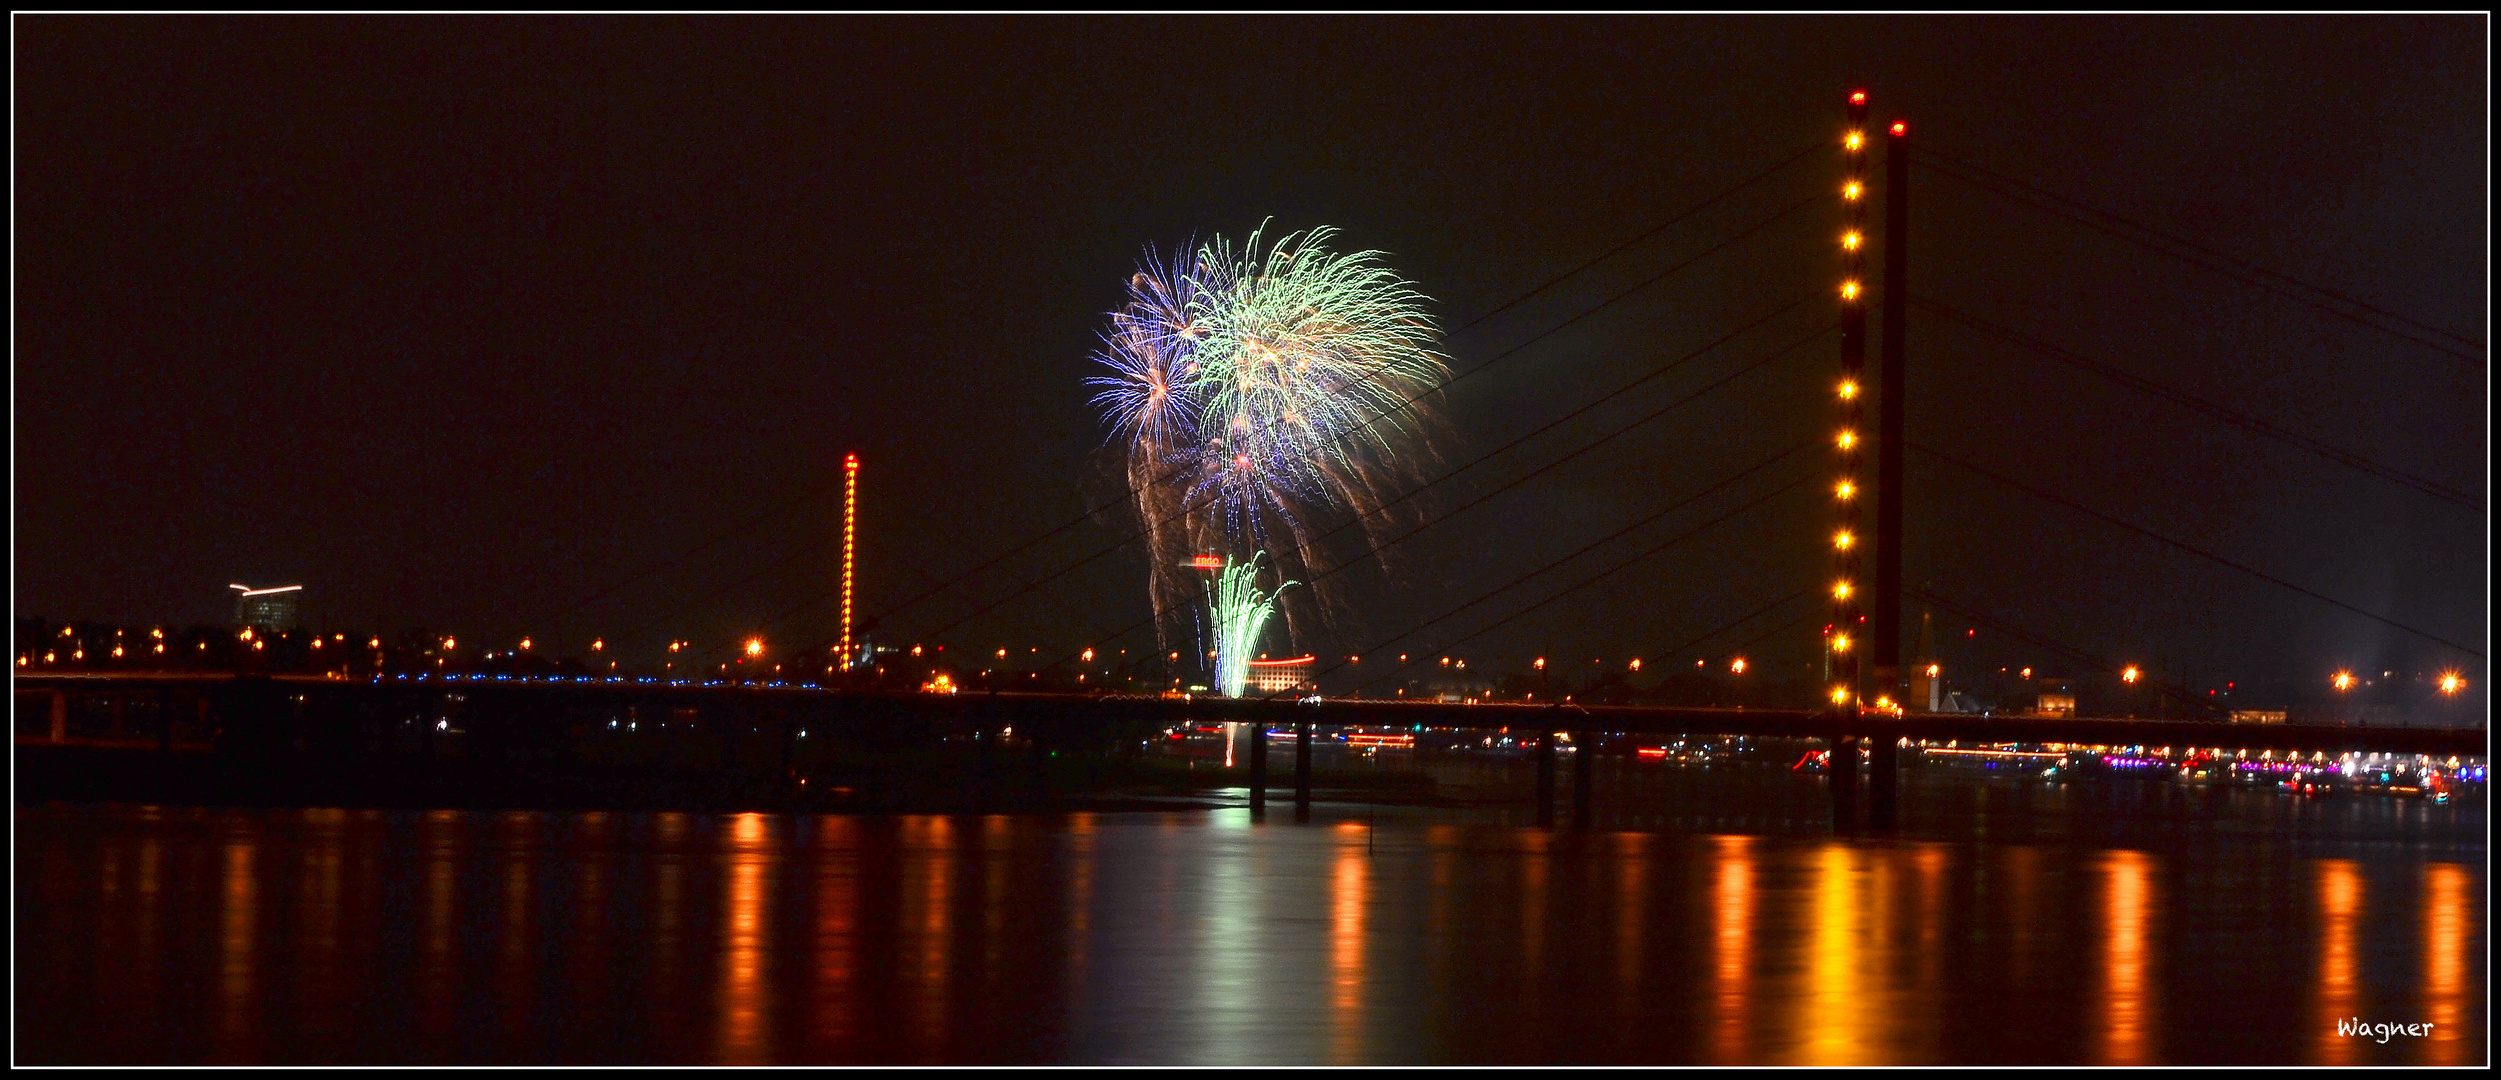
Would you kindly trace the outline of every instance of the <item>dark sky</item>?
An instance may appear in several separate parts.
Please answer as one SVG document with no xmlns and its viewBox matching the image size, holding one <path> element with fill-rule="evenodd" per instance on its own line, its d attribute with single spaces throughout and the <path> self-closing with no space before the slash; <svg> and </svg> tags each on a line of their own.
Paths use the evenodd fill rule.
<svg viewBox="0 0 2501 1080">
<path fill-rule="evenodd" d="M 16 603 L 21 614 L 137 621 L 220 621 L 231 582 L 303 581 L 320 625 L 619 642 L 647 653 L 668 637 L 827 640 L 842 453 L 864 457 L 862 609 L 879 613 L 1116 495 L 1087 395 L 1088 354 L 1144 244 L 1333 224 L 1347 247 L 1381 249 L 1453 328 L 1840 130 L 1843 91 L 1865 85 L 1879 121 L 1906 116 L 1922 145 L 2480 343 L 2486 336 L 2487 21 L 2479 18 L 17 18 Z M 1940 321 L 1913 317 L 1910 438 L 2481 652 L 2488 618 L 2487 518 Z M 1923 169 L 1913 173 L 1913 292 L 2486 502 L 2487 368 L 2203 271 Z M 2148 661 L 2176 680 L 2311 683 L 2337 666 L 2484 670 L 2474 659 L 1915 455 L 1910 462 L 1908 576 L 1961 603 L 2100 656 Z M 1303 650 L 1431 649 L 1810 471 L 1811 452 L 1416 637 L 1399 632 L 1831 427 L 1829 337 L 1399 545 L 1391 571 L 1350 574 L 1361 615 Z M 1451 387 L 1444 460 L 1455 466 L 1835 279 L 1838 208 L 1821 202 Z M 1531 655 L 1652 656 L 1824 577 L 1822 501 L 1795 491 L 1459 648 L 1489 668 Z M 1839 154 L 1820 154 L 1446 344 L 1461 371 L 1839 181 Z M 1144 615 L 1144 555 L 1133 546 L 949 631 L 961 644 L 1074 649 Z M 1431 492 L 1446 511 L 1818 328 L 1833 309 L 1821 300 Z M 883 623 L 889 641 L 925 635 L 1122 537 L 1108 513 Z M 1802 602 L 1680 654 L 1713 657 L 1809 608 Z M 1804 664 L 1811 625 L 1753 647 Z M 1989 657 L 2078 666 L 2008 643 Z"/>
</svg>

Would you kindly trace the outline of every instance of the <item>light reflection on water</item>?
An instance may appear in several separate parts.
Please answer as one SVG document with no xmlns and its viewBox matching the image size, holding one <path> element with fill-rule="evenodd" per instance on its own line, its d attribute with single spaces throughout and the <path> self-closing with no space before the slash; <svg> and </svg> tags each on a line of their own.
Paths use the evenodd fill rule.
<svg viewBox="0 0 2501 1080">
<path fill-rule="evenodd" d="M 27 1062 L 901 1062 L 2468 1063 L 2484 1058 L 2482 869 L 2405 853 L 2317 859 L 2213 845 L 2192 851 L 1520 829 L 1488 825 L 1250 824 L 1243 813 L 982 818 L 194 810 L 54 806 L 18 810 L 19 1054 Z M 2335 1020 L 2433 1024 L 2430 1037 L 2373 1041 L 2335 1035 Z"/>
</svg>

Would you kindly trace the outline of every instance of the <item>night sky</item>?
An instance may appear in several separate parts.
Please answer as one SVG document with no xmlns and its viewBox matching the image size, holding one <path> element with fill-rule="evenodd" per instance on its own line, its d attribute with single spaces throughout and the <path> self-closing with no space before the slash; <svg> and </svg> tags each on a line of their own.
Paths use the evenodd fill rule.
<svg viewBox="0 0 2501 1080">
<path fill-rule="evenodd" d="M 222 622 L 232 583 L 303 582 L 317 627 L 536 638 L 575 652 L 595 634 L 654 659 L 666 638 L 830 640 L 842 454 L 863 457 L 861 604 L 888 643 L 916 640 L 1047 574 L 1044 587 L 945 632 L 958 645 L 1072 651 L 1145 617 L 1145 555 L 1136 547 L 1066 570 L 1128 534 L 1108 511 L 932 599 L 895 605 L 1120 494 L 1088 398 L 1089 355 L 1144 245 L 1332 224 L 1432 296 L 1460 372 L 1808 197 L 1838 188 L 1841 154 L 1821 152 L 1492 320 L 1480 315 L 1842 130 L 1842 96 L 1860 85 L 1923 146 L 2478 343 L 2487 340 L 2487 21 L 2480 18 L 20 18 L 16 19 L 15 603 L 20 614 L 136 622 Z M 2487 645 L 2487 370 L 2481 345 L 2436 350 L 2217 275 L 1922 168 L 1912 171 L 1913 293 L 2472 497 L 2463 507 L 2349 468 L 1913 310 L 1907 412 L 1911 440 L 2481 652 Z M 2188 684 L 2319 686 L 2334 668 L 2485 671 L 2484 662 L 1913 454 L 1906 578 L 2009 625 Z M 1296 650 L 1426 652 L 1820 467 L 1815 449 L 1418 635 L 1400 632 L 1833 427 L 1831 334 L 1393 548 L 1392 565 L 1348 574 L 1360 616 Z M 1451 386 L 1443 462 L 1455 467 L 1837 279 L 1838 204 L 1827 198 Z M 1825 577 L 1826 503 L 1799 489 L 1456 649 L 1483 670 L 1542 655 L 1691 664 L 1796 621 L 1748 650 L 1777 670 L 1803 669 L 1816 629 L 1806 600 L 1674 655 L 1665 651 Z M 1427 493 L 1444 513 L 1830 323 L 1829 294 Z M 2082 666 L 1985 628 L 1968 662 Z"/>
</svg>

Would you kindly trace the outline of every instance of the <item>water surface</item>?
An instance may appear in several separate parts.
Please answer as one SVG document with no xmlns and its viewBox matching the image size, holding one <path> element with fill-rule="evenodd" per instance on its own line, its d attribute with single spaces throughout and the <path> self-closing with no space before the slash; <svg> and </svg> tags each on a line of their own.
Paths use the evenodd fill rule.
<svg viewBox="0 0 2501 1080">
<path fill-rule="evenodd" d="M 2360 841 L 2296 850 L 2227 833 L 2192 844 L 1847 838 L 1696 831 L 1556 830 L 1328 805 L 1309 826 L 1228 809 L 1202 813 L 964 817 L 228 810 L 54 804 L 17 810 L 17 1030 L 21 1062 L 2036 1063 L 2473 1063 L 2485 1058 L 2482 851 Z M 2336 1035 L 2337 1020 L 2433 1024 L 2429 1035 L 2379 1041 Z"/>
</svg>

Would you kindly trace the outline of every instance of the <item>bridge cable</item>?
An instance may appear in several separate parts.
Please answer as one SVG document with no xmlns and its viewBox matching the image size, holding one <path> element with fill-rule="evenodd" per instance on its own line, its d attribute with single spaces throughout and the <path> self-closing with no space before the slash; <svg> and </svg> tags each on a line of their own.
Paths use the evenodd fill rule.
<svg viewBox="0 0 2501 1080">
<path fill-rule="evenodd" d="M 1627 298 L 1702 260 L 1750 237 L 1801 209 L 1824 200 L 1830 196 L 1819 194 L 1799 201 L 1743 230 L 1738 234 L 1614 295 L 1550 328 L 1488 359 L 1432 389 L 1419 394 L 1374 416 L 1364 427 L 1409 408 L 1418 402 L 1463 379 L 1483 371 L 1501 361 L 1515 355 L 1566 327 Z M 996 608 L 1007 601 L 1021 597 L 1044 584 L 1078 568 L 1106 554 L 1110 554 L 1146 535 L 1151 530 L 1142 528 L 1113 545 L 1095 552 L 1042 578 L 1029 582 L 1022 588 L 1005 599 L 997 601 L 971 614 L 958 619 L 925 636 L 933 636 Z M 1007 556 L 1003 555 L 953 577 L 931 588 L 884 609 L 874 617 L 881 622 L 902 611 L 962 581 L 986 567 L 994 564 Z M 1816 293 L 1809 293 L 1802 296 L 1772 314 L 1747 325 L 1692 354 L 1675 362 L 1679 364 L 1767 321 L 1771 318 L 1784 313 L 1811 298 Z M 1088 512 L 1086 516 L 1058 526 L 1047 533 L 1012 550 L 1009 554 L 1020 552 L 1089 518 L 1096 512 L 1120 504 L 1116 503 L 1107 503 Z M 811 597 L 767 620 L 767 624 L 776 624 L 814 605 L 825 603 L 829 598 L 821 595 Z M 701 658 L 707 658 L 726 648 L 735 647 L 730 645 L 720 645 L 705 653 Z M 1168 524 L 1191 511 L 1186 506 L 1183 511 L 1166 519 L 1162 524 Z M 1471 462 L 1467 465 L 1446 475 L 1455 475 L 1478 462 Z M 1177 468 L 1158 481 L 1178 475 L 1181 470 Z M 1640 380 L 1636 380 L 1635 386 L 1652 376 L 1645 376 Z M 759 575 L 750 575 L 749 580 Z"/>
<path fill-rule="evenodd" d="M 1696 400 L 1821 338 L 1833 327 L 1827 326 L 1772 352 L 1644 416 L 1614 428 L 1595 439 L 1504 484 L 1411 529 L 1314 576 L 1316 581 L 1353 567 L 1388 548 L 1516 488 L 1682 406 Z M 1800 298 L 1737 330 L 1687 353 L 1559 419 L 1476 458 L 1411 491 L 1410 495 L 1468 470 L 1523 443 L 1552 428 L 1662 374 L 1667 373 L 1794 309 L 1821 291 Z M 1094 639 L 1098 643 L 1116 641 L 1130 633 L 1153 625 L 1157 618 L 1151 617 Z M 932 637 L 1017 597 L 1009 596 L 935 631 Z M 1087 557 L 1087 562 L 1123 547 L 1132 537 Z M 809 600 L 773 618 L 776 623 L 817 600 Z M 1350 521 L 1320 535 L 1322 539 L 1354 524 Z M 1054 578 L 1076 568 L 1074 564 L 1050 576 Z M 1073 652 L 1045 667 L 1077 657 Z M 1388 509 L 1393 500 L 1374 511 Z"/>
<path fill-rule="evenodd" d="M 1359 432 L 1509 358 L 1596 313 L 1626 299 L 1707 258 L 1737 244 L 1805 208 L 1830 198 L 1829 194 L 1820 193 L 1798 201 L 1740 231 L 1740 232 L 1635 284 L 1443 382 L 1375 415 L 1359 428 Z M 1060 533 L 1091 519 L 1095 514 L 1121 505 L 1129 497 L 1125 493 L 1121 500 L 1107 502 L 1024 543 L 891 606 L 873 616 L 880 622 Z M 1650 231 L 1651 236 L 1782 170 L 1823 145 L 1818 142 Z M 1607 256 L 1581 265 L 1461 327 L 1455 333 L 1471 328 L 1498 312 L 1579 273 Z M 1143 529 L 1110 548 L 1100 551 L 1042 579 L 1030 583 L 1011 597 L 1019 597 L 1041 585 L 1147 534 Z M 827 602 L 828 597 L 814 596 L 766 621 L 774 625 L 815 605 Z M 705 659 L 735 645 L 718 645 L 697 658 Z M 948 629 L 999 605 L 995 604 L 948 625 Z M 1163 482 L 1185 471 L 1178 467 L 1154 482 Z M 1615 251 L 1623 250 L 1631 245 L 1620 245 Z"/>
<path fill-rule="evenodd" d="M 1457 645 L 1476 639 L 1586 587 L 1607 578 L 1699 534 L 1746 513 L 1817 478 L 1812 471 L 1652 547 L 1630 557 L 1460 637 L 1445 640 L 1423 654 L 1445 653 Z M 1532 571 L 1399 634 L 1382 639 L 1385 643 L 1396 641 L 1453 616 L 1574 559 L 1643 525 L 1821 442 L 1812 439 L 1784 451 L 1669 508 Z M 1312 673 L 1313 680 L 1347 665 L 1343 661 Z M 1398 674 L 1394 671 L 1359 683 L 1358 690 Z"/>
<path fill-rule="evenodd" d="M 1906 586 L 1904 595 L 1924 601 L 2013 636 L 2022 641 L 2067 657 L 2103 674 L 2122 675 L 2124 666 L 1980 612 L 1923 588 Z M 2192 689 L 2160 677 L 2147 676 L 2140 672 L 2140 678 L 2147 678 L 2159 692 L 2217 716 L 2229 711 L 2209 699 L 2197 697 Z"/>
<path fill-rule="evenodd" d="M 2453 358 L 2483 367 L 2485 360 L 2447 344 L 2368 320 L 2365 314 L 2396 322 L 2481 353 L 2487 349 L 2483 343 L 2419 322 L 2339 292 L 2263 268 L 2085 204 L 1923 146 L 1914 147 L 1916 163 L 1974 187 L 2029 206 L 2204 269 Z M 2162 247 L 2165 243 L 2188 249 L 2188 253 Z M 2327 299 L 2303 295 L 2295 289 L 2311 291 Z M 2133 233 L 2095 219 L 2116 223 Z"/>
<path fill-rule="evenodd" d="M 1789 214 L 1830 196 L 1818 195 L 1794 205 L 1723 242 L 1652 277 L 1479 364 L 1379 413 L 1349 434 L 1358 433 L 1391 416 L 1396 415 L 1581 320 L 1725 248 L 1743 240 Z M 1094 518 L 1097 514 L 1123 506 L 1139 490 L 1132 484 L 1120 497 L 1100 504 L 1063 523 L 958 574 L 939 586 L 907 598 L 880 612 L 880 618 L 889 617 Z M 1654 236 L 1693 217 L 1721 201 L 1781 171 L 1824 144 L 1816 143 L 1642 234 L 1634 242 Z M 1629 242 L 1560 275 L 1454 329 L 1446 337 L 1469 330 L 1632 246 Z M 1187 469 L 1182 465 L 1149 482 L 1149 486 L 1169 482 Z"/>
<path fill-rule="evenodd" d="M 1366 559 L 1435 525 L 1450 520 L 1471 509 L 1522 485 L 1531 479 L 1548 472 L 1629 431 L 1655 420 L 1676 408 L 1695 400 L 1742 376 L 1758 369 L 1820 338 L 1833 327 L 1828 326 L 1772 352 L 1702 388 L 1627 424 L 1621 425 L 1558 459 L 1550 461 L 1495 489 L 1487 492 L 1428 521 L 1421 522 L 1415 527 L 1400 535 L 1378 543 L 1366 551 L 1315 575 L 1312 580 L 1317 581 L 1362 564 Z M 1488 452 L 1431 482 L 1435 483 L 1464 471 L 1533 437 L 1537 432 L 1528 435 Z M 1156 620 L 1155 615 L 1094 638 L 1099 643 L 1116 641 L 1135 631 L 1152 626 Z M 1737 336 L 1733 333 L 1673 361 L 1661 371 L 1668 370 L 1707 352 Z M 1079 653 L 1071 653 L 1052 662 L 1052 666 L 1078 657 Z M 1635 527 L 1664 515 L 1663 511 L 1636 523 Z M 1795 308 L 1797 301 L 1774 312 L 1774 316 Z M 1773 317 L 1767 315 L 1765 320 L 1760 320 L 1735 333 L 1740 333 Z M 1648 380 L 1652 375 L 1645 375 L 1624 389 Z M 1600 402 L 1593 402 L 1579 411 L 1594 407 Z"/>
<path fill-rule="evenodd" d="M 1905 441 L 1907 447 L 2039 498 L 2136 533 L 2183 551 L 2217 563 L 2276 585 L 2480 659 L 2486 656 L 2483 652 L 2306 588 L 2199 547 L 2166 536 L 1917 443 Z"/>
<path fill-rule="evenodd" d="M 1909 300 L 1914 306 L 2013 343 L 2066 364 L 2173 403 L 2207 417 L 2279 442 L 2480 513 L 2485 507 L 2471 495 L 2360 455 L 2276 426 L 2265 421 L 2122 370 L 2106 362 L 2094 360 L 1914 293 Z"/>
<path fill-rule="evenodd" d="M 1660 377 L 1793 310 L 1823 293 L 1818 289 L 1598 397 L 1548 423 L 1313 537 L 1315 544 L 1391 508 Z M 1467 504 L 1339 564 L 1341 568 L 1357 564 L 1396 543 L 1563 464 L 1763 366 L 1823 336 L 1825 329 L 1811 334 L 1637 420 L 1617 428 L 1598 439 Z M 1142 530 L 1100 549 L 1028 586 L 929 632 L 926 637 L 934 638 L 1021 597 L 1035 587 L 1123 549 L 1152 530 Z M 1170 525 L 1204 507 L 1186 506 L 1157 524 Z"/>
</svg>

